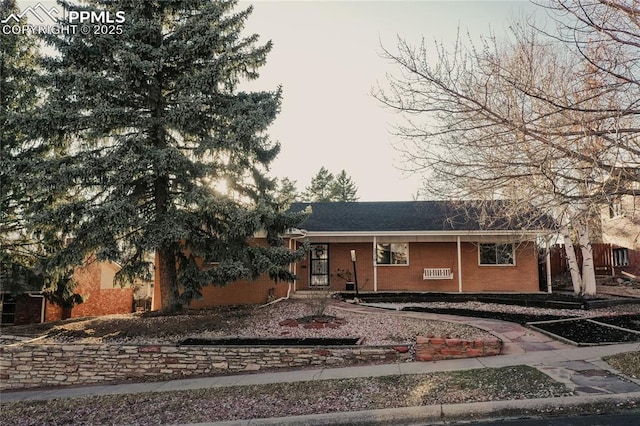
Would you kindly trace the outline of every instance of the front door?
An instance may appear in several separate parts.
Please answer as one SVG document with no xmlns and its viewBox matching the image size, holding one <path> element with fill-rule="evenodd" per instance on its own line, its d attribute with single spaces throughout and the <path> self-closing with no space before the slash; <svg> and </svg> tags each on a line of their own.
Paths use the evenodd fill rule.
<svg viewBox="0 0 640 426">
<path fill-rule="evenodd" d="M 312 244 L 310 250 L 310 275 L 309 286 L 314 288 L 323 287 L 329 287 L 329 248 L 328 244 Z"/>
</svg>

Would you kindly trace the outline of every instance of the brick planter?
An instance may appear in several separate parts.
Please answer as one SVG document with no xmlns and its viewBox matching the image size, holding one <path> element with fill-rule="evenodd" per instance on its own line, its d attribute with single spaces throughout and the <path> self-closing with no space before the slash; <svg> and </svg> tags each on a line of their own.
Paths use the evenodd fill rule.
<svg viewBox="0 0 640 426">
<path fill-rule="evenodd" d="M 446 359 L 469 358 L 500 355 L 503 345 L 502 341 L 497 338 L 470 340 L 464 340 L 452 338 L 430 337 L 424 337 L 418 336 L 416 339 L 416 348 L 415 361 L 433 361 Z"/>
</svg>

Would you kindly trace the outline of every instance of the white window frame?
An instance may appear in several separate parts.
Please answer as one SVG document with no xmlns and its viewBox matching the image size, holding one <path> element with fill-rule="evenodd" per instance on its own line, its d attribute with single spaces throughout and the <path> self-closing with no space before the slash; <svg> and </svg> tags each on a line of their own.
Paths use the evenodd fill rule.
<svg viewBox="0 0 640 426">
<path fill-rule="evenodd" d="M 511 243 L 478 243 L 478 265 L 482 267 L 512 267 L 516 266 L 516 249 L 515 244 Z M 510 245 L 512 252 L 512 263 L 482 263 L 481 253 L 482 251 L 482 246 L 489 246 L 487 245 L 496 246 L 496 251 L 498 246 Z M 497 254 L 496 259 L 497 261 Z"/>
<path fill-rule="evenodd" d="M 410 244 L 407 242 L 395 242 L 391 243 L 377 243 L 376 246 L 376 254 L 375 252 L 376 265 L 381 266 L 391 266 L 398 267 L 409 266 L 410 262 L 410 258 L 409 254 L 410 250 Z M 393 253 L 393 249 L 392 246 L 397 245 L 406 245 L 406 263 L 382 263 L 378 262 L 378 251 L 380 245 L 389 245 L 391 253 Z M 392 256 L 390 256 L 390 261 L 392 260 Z"/>
</svg>

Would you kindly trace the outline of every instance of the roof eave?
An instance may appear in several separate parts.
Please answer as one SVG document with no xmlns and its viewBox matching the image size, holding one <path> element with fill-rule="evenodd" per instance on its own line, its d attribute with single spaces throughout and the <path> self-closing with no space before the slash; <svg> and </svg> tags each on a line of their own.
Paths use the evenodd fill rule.
<svg viewBox="0 0 640 426">
<path fill-rule="evenodd" d="M 376 236 L 380 237 L 387 236 L 462 236 L 512 236 L 516 235 L 521 236 L 537 236 L 543 234 L 553 233 L 555 231 L 549 230 L 465 230 L 443 231 L 312 231 L 306 230 L 306 237 L 371 237 Z"/>
</svg>

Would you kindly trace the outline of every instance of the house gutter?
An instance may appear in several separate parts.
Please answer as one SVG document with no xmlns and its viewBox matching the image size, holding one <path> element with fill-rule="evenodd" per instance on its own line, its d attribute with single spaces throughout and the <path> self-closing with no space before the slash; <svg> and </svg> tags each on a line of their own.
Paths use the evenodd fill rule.
<svg viewBox="0 0 640 426">
<path fill-rule="evenodd" d="M 45 321 L 45 299 L 44 295 L 40 294 L 27 293 L 29 297 L 36 298 L 41 298 L 41 310 L 40 323 L 44 323 Z"/>
<path fill-rule="evenodd" d="M 468 231 L 374 231 L 375 235 L 370 231 L 307 231 L 306 237 L 366 237 L 405 236 L 409 237 L 414 236 L 446 236 L 450 237 L 467 236 L 509 236 L 534 237 L 540 234 L 543 230 L 497 230 L 493 231 L 481 230 L 472 230 Z"/>
</svg>

